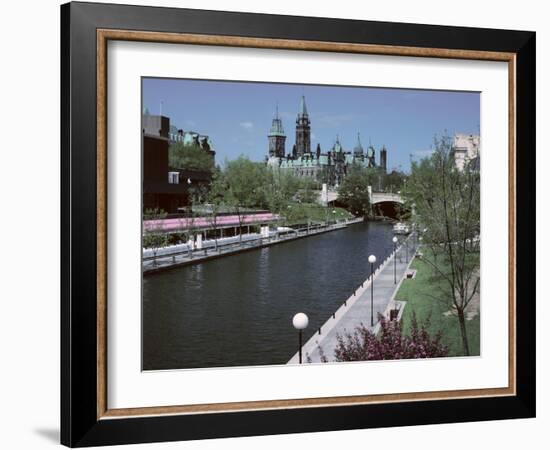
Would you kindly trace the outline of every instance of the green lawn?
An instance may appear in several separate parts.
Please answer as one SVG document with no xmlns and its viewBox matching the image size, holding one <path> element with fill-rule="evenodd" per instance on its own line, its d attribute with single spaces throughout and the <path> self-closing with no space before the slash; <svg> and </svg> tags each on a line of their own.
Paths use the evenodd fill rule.
<svg viewBox="0 0 550 450">
<path fill-rule="evenodd" d="M 418 323 L 423 323 L 429 316 L 431 321 L 429 329 L 430 334 L 434 334 L 441 330 L 443 334 L 442 342 L 449 347 L 449 356 L 464 356 L 458 319 L 455 315 L 444 316 L 443 314 L 450 309 L 443 299 L 450 291 L 447 283 L 433 278 L 431 267 L 420 259 L 416 259 L 410 267 L 417 270 L 416 278 L 403 280 L 395 299 L 407 302 L 403 314 L 403 329 L 405 333 L 409 333 L 413 311 L 416 312 Z M 480 355 L 480 318 L 478 314 L 475 318 L 466 321 L 466 326 L 470 351 L 470 355 Z"/>
</svg>

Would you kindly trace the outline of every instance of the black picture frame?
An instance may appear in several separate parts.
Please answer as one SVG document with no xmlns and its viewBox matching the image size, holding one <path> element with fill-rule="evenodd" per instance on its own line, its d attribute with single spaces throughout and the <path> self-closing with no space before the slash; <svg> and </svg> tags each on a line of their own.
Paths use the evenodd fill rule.
<svg viewBox="0 0 550 450">
<path fill-rule="evenodd" d="M 535 158 L 535 32 L 288 16 L 88 3 L 76 2 L 61 6 L 61 349 L 61 443 L 71 447 L 306 432 L 535 417 Z M 97 308 L 97 170 L 96 105 L 97 95 L 96 62 L 98 29 L 135 30 L 143 31 L 350 43 L 411 47 L 510 52 L 516 54 L 516 127 L 515 131 L 516 187 L 516 261 L 531 261 L 516 267 L 516 395 L 511 396 L 364 404 L 201 414 L 182 414 L 118 418 L 114 419 L 98 418 L 97 363 L 98 359 Z"/>
</svg>

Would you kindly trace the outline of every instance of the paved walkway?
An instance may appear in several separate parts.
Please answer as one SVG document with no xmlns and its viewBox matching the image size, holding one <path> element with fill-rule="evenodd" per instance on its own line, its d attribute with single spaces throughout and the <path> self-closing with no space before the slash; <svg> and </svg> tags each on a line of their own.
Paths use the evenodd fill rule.
<svg viewBox="0 0 550 450">
<path fill-rule="evenodd" d="M 374 274 L 373 299 L 374 327 L 370 327 L 371 307 L 371 284 L 370 277 L 363 283 L 363 287 L 359 287 L 323 325 L 305 344 L 302 348 L 303 362 L 321 363 L 320 347 L 328 361 L 334 361 L 334 350 L 337 345 L 337 335 L 343 335 L 348 332 L 352 332 L 361 323 L 371 330 L 376 328 L 378 313 L 383 314 L 396 293 L 414 255 L 414 238 L 411 234 L 406 242 L 396 250 L 396 274 L 397 284 L 394 283 L 394 254 L 384 260 Z M 287 364 L 298 364 L 299 357 L 297 352 Z M 408 245 L 408 252 L 405 246 Z"/>
</svg>

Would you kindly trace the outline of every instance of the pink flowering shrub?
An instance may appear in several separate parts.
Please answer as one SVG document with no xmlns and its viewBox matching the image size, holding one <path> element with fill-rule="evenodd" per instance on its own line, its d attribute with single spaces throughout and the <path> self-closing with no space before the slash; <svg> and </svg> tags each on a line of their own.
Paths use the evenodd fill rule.
<svg viewBox="0 0 550 450">
<path fill-rule="evenodd" d="M 413 312 L 410 335 L 403 334 L 401 322 L 391 321 L 379 314 L 380 328 L 379 332 L 376 336 L 362 324 L 356 328 L 354 332 L 337 336 L 338 344 L 335 350 L 336 361 L 354 361 L 377 360 L 408 359 L 442 357 L 447 356 L 449 348 L 441 343 L 442 333 L 438 332 L 435 336 L 430 336 L 427 330 L 429 326 L 429 319 L 423 324 L 419 326 L 416 316 Z"/>
</svg>

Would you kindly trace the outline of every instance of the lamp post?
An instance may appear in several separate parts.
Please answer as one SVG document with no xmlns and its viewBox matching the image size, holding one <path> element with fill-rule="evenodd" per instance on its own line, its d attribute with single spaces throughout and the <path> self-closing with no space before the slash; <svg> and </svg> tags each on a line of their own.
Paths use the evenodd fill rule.
<svg viewBox="0 0 550 450">
<path fill-rule="evenodd" d="M 375 326 L 374 325 L 373 306 L 373 289 L 374 285 L 373 274 L 374 270 L 373 266 L 376 261 L 376 256 L 371 254 L 368 258 L 368 260 L 371 266 L 371 327 Z"/>
<path fill-rule="evenodd" d="M 394 284 L 396 284 L 396 245 L 398 240 L 397 237 L 394 236 L 392 240 L 394 247 L 394 257 L 393 255 L 394 263 Z"/>
<path fill-rule="evenodd" d="M 293 318 L 292 322 L 295 329 L 299 330 L 299 364 L 302 364 L 302 339 L 303 329 L 307 328 L 309 321 L 308 316 L 302 312 L 296 314 Z"/>
</svg>

